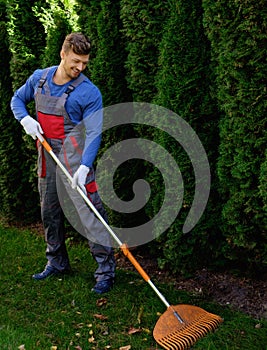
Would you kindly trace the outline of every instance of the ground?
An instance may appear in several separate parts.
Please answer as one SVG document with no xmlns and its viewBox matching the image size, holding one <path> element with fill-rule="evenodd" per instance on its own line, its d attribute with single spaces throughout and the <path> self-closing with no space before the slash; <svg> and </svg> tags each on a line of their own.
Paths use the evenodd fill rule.
<svg viewBox="0 0 267 350">
<path fill-rule="evenodd" d="M 132 252 L 135 258 L 151 278 L 152 281 L 171 283 L 175 288 L 200 295 L 215 301 L 222 305 L 230 305 L 233 309 L 241 311 L 256 319 L 267 319 L 267 275 L 260 280 L 255 280 L 236 276 L 228 272 L 219 273 L 217 272 L 211 272 L 205 269 L 195 272 L 194 276 L 186 279 L 178 275 L 174 275 L 169 271 L 160 270 L 157 265 L 156 260 L 151 258 L 143 249 L 136 248 Z M 135 269 L 132 264 L 120 251 L 116 255 L 116 260 L 118 268 L 128 269 L 134 271 Z M 41 224 L 36 224 L 29 227 L 38 234 L 43 236 L 43 229 Z"/>
<path fill-rule="evenodd" d="M 256 319 L 267 319 L 267 280 L 254 280 L 235 276 L 227 272 L 221 273 L 211 272 L 204 269 L 195 273 L 193 277 L 186 279 L 177 275 L 175 276 L 169 272 L 160 270 L 157 266 L 156 262 L 149 257 L 145 256 L 143 252 L 133 251 L 132 253 L 140 264 L 148 274 L 152 280 L 163 282 L 170 282 L 177 289 L 199 294 L 223 305 L 230 305 L 233 309 L 241 311 Z M 133 270 L 135 269 L 126 257 L 125 258 L 120 252 L 116 257 L 118 267 Z"/>
</svg>

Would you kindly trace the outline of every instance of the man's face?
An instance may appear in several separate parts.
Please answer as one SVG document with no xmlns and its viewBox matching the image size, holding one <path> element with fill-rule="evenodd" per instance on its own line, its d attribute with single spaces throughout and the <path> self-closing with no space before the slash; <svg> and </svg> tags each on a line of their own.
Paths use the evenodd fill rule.
<svg viewBox="0 0 267 350">
<path fill-rule="evenodd" d="M 85 69 L 88 63 L 89 59 L 89 55 L 79 55 L 74 53 L 73 50 L 68 51 L 70 52 L 66 52 L 62 51 L 61 54 L 62 66 L 64 70 L 66 75 L 71 79 L 74 79 L 78 77 L 81 72 Z"/>
</svg>

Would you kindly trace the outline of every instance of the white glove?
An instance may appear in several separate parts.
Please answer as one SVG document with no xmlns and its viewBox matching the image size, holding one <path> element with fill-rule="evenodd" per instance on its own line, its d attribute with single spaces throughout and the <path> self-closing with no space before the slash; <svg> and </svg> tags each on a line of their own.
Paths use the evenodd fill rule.
<svg viewBox="0 0 267 350">
<path fill-rule="evenodd" d="M 37 138 L 38 133 L 43 134 L 43 130 L 42 130 L 41 126 L 38 121 L 28 115 L 29 116 L 24 117 L 20 122 L 22 126 L 23 126 L 26 133 L 27 134 L 31 136 L 34 140 Z"/>
<path fill-rule="evenodd" d="M 71 184 L 73 189 L 75 189 L 78 185 L 80 186 L 82 190 L 85 190 L 85 186 L 86 178 L 90 170 L 90 168 L 84 165 L 80 165 L 78 169 L 75 173 L 72 180 L 72 184 Z"/>
</svg>

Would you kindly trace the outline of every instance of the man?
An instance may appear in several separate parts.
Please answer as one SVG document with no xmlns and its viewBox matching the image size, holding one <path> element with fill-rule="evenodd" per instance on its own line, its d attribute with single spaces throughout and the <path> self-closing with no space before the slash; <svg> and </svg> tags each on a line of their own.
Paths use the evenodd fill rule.
<svg viewBox="0 0 267 350">
<path fill-rule="evenodd" d="M 102 109 L 102 97 L 98 88 L 82 73 L 85 69 L 88 63 L 91 45 L 89 38 L 81 33 L 70 33 L 65 39 L 60 54 L 61 60 L 59 65 L 43 69 L 38 69 L 27 79 L 26 83 L 17 90 L 11 100 L 11 108 L 16 119 L 22 124 L 26 133 L 36 139 L 39 134 L 43 134 L 52 148 L 55 154 L 59 155 L 64 141 L 76 125 L 84 121 L 86 126 L 86 135 L 93 140 L 88 148 L 83 150 L 81 159 L 73 174 L 72 188 L 85 186 L 88 196 L 102 216 L 107 222 L 107 216 L 98 194 L 94 175 L 93 164 L 100 144 L 102 124 L 102 113 L 96 113 Z M 45 232 L 47 264 L 43 272 L 32 275 L 35 280 L 41 280 L 51 276 L 69 271 L 70 265 L 65 243 L 64 220 L 63 212 L 59 201 L 56 184 L 56 164 L 38 142 L 38 187 L 40 195 L 41 209 L 41 215 Z M 98 264 L 98 268 L 95 272 L 96 284 L 92 290 L 99 294 L 107 292 L 112 288 L 115 275 L 115 261 L 112 246 L 89 241 L 89 245 L 93 256 Z M 87 218 L 84 222 L 88 231 L 94 230 L 93 235 L 109 236 L 103 225 L 88 208 Z M 27 105 L 31 100 L 35 100 L 36 112 L 36 119 L 29 116 Z M 109 242 L 107 237 L 104 242 Z"/>
</svg>

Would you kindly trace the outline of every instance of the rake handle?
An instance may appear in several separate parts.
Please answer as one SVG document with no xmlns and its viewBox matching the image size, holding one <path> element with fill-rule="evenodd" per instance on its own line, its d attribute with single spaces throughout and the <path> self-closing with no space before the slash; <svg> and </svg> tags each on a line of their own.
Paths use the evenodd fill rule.
<svg viewBox="0 0 267 350">
<path fill-rule="evenodd" d="M 166 299 L 154 284 L 151 280 L 147 273 L 144 270 L 135 258 L 131 253 L 125 243 L 124 243 L 120 245 L 120 249 L 121 249 L 123 253 L 129 260 L 134 266 L 139 273 L 143 278 L 150 286 L 158 296 L 165 305 L 168 308 L 172 307 L 171 306 Z M 175 315 L 180 322 L 182 323 L 183 321 L 178 314 L 176 315 L 175 313 Z"/>
<path fill-rule="evenodd" d="M 150 278 L 128 249 L 127 245 L 122 243 L 120 240 L 100 214 L 79 186 L 77 186 L 76 189 L 81 196 L 104 226 L 111 235 L 118 245 L 124 254 L 130 261 L 134 266 L 139 273 L 155 292 L 165 305 L 168 309 L 171 306 L 168 302 L 151 280 Z M 71 183 L 72 177 L 53 151 L 51 147 L 42 135 L 38 132 L 37 136 L 39 140 L 43 146 L 63 172 Z"/>
<path fill-rule="evenodd" d="M 147 282 L 151 279 L 150 278 L 135 258 L 131 253 L 128 248 L 126 244 L 125 243 L 120 246 L 120 247 L 123 253 L 130 261 L 134 266 L 136 269 L 146 282 Z"/>
<path fill-rule="evenodd" d="M 43 146 L 47 151 L 49 154 L 52 150 L 52 149 L 51 147 L 46 140 L 41 134 L 39 134 L 37 135 L 39 140 L 42 144 Z"/>
</svg>

